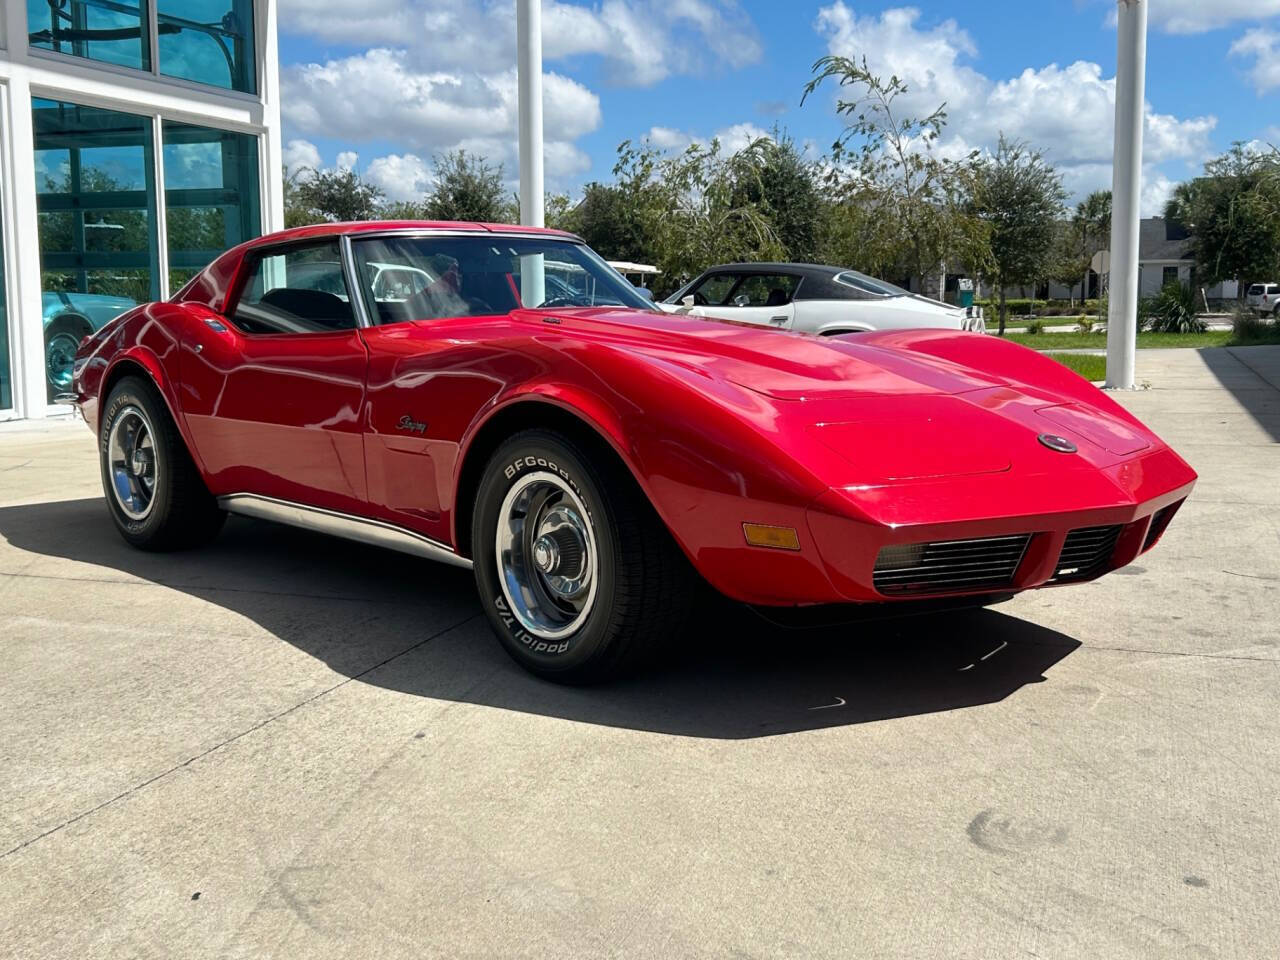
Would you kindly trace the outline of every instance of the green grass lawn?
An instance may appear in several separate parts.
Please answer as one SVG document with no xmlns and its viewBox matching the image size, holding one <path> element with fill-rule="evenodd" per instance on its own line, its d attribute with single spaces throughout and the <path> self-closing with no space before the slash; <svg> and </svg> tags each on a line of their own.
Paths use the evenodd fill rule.
<svg viewBox="0 0 1280 960">
<path fill-rule="evenodd" d="M 1048 356 L 1074 371 L 1086 379 L 1092 381 L 1104 380 L 1106 376 L 1106 357 L 1088 354 L 1071 354 L 1049 353 Z"/>
<path fill-rule="evenodd" d="M 1256 340 L 1237 340 L 1232 331 L 1212 331 L 1186 334 L 1142 332 L 1138 333 L 1136 345 L 1140 348 L 1164 348 L 1169 347 L 1196 348 L 1280 344 L 1280 329 L 1267 329 L 1263 338 Z M 1005 339 L 1040 350 L 1067 349 L 1106 349 L 1106 332 L 1085 333 L 1075 332 L 1043 332 L 1038 334 L 1016 333 L 1007 333 Z M 989 333 L 994 333 L 994 329 L 989 328 Z"/>
</svg>

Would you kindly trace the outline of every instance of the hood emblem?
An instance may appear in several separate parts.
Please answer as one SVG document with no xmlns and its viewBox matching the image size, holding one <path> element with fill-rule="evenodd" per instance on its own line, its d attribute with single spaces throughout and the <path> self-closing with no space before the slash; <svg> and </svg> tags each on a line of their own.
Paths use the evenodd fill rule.
<svg viewBox="0 0 1280 960">
<path fill-rule="evenodd" d="M 1071 441 L 1061 436 L 1050 434 L 1040 434 L 1038 438 L 1039 442 L 1046 447 L 1057 452 L 1068 454 L 1078 452 L 1077 446 Z"/>
</svg>

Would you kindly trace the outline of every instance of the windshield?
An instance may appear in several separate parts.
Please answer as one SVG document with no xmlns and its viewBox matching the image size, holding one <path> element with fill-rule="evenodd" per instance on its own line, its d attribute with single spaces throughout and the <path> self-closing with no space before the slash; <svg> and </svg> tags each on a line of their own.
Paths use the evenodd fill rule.
<svg viewBox="0 0 1280 960">
<path fill-rule="evenodd" d="M 378 236 L 353 240 L 353 251 L 375 323 L 503 314 L 518 308 L 621 307 L 651 311 L 655 309 L 637 290 L 584 244 L 552 237 L 524 238 L 488 234 L 473 236 Z"/>
<path fill-rule="evenodd" d="M 848 270 L 838 274 L 835 278 L 837 282 L 864 292 L 883 297 L 894 297 L 911 296 L 910 291 L 889 283 L 852 270 Z"/>
</svg>

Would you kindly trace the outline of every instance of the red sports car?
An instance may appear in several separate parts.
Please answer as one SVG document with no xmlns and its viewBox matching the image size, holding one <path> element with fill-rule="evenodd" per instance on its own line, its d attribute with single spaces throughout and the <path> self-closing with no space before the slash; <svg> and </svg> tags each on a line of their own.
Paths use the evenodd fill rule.
<svg viewBox="0 0 1280 960">
<path fill-rule="evenodd" d="M 253 240 L 222 255 L 170 299 L 133 308 L 82 342 L 73 372 L 80 409 L 99 438 L 106 503 L 124 539 L 143 549 L 171 549 L 211 538 L 229 512 L 293 524 L 472 568 L 491 624 L 508 652 L 529 671 L 567 683 L 614 675 L 678 629 L 701 580 L 727 597 L 773 611 L 834 605 L 884 612 L 996 602 L 1022 590 L 1088 581 L 1126 564 L 1156 543 L 1197 479 L 1186 463 L 1115 401 L 1049 358 L 992 336 L 932 330 L 856 334 L 826 338 L 660 312 L 577 238 L 558 231 L 466 223 L 384 222 L 311 226 Z"/>
</svg>

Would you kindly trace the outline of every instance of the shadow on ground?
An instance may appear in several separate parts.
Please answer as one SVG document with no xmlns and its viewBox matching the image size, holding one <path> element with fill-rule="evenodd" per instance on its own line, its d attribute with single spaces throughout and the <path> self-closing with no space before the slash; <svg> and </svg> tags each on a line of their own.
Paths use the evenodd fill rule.
<svg viewBox="0 0 1280 960">
<path fill-rule="evenodd" d="M 1280 346 L 1258 346 L 1228 349 L 1212 348 L 1197 351 L 1205 365 L 1219 382 L 1274 441 L 1280 441 Z"/>
<path fill-rule="evenodd" d="M 119 582 L 120 586 L 93 589 L 137 589 L 129 581 L 139 578 L 194 596 L 247 618 L 347 677 L 404 693 L 623 728 L 694 737 L 739 739 L 918 715 L 997 702 L 1033 683 L 1080 645 L 1075 639 L 991 610 L 801 631 L 777 628 L 736 607 L 700 617 L 697 632 L 665 668 L 601 688 L 561 688 L 526 675 L 500 649 L 480 611 L 469 572 L 263 522 L 231 518 L 218 541 L 203 550 L 162 556 L 135 551 L 119 540 L 100 498 L 0 508 L 0 535 L 20 551 L 84 563 L 40 571 L 40 560 L 8 569 L 18 577 L 44 575 L 75 581 Z M 22 596 L 20 583 L 8 596 Z"/>
</svg>

